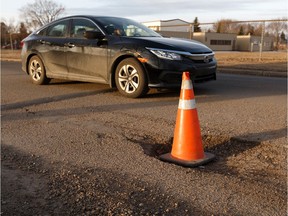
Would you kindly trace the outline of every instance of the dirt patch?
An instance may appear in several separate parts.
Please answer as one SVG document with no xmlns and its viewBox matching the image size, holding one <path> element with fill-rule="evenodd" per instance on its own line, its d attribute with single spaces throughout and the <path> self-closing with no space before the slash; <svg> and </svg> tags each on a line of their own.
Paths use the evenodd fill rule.
<svg viewBox="0 0 288 216">
<path fill-rule="evenodd" d="M 285 52 L 262 52 L 261 59 L 260 57 L 260 53 L 258 52 L 216 52 L 215 56 L 218 61 L 221 65 L 224 64 L 229 65 L 242 63 L 244 64 L 261 63 L 270 63 L 287 62 L 287 53 Z"/>
<path fill-rule="evenodd" d="M 16 61 L 20 62 L 21 60 L 21 50 L 1 50 L 1 61 Z"/>
<path fill-rule="evenodd" d="M 263 52 L 261 56 L 259 52 L 216 52 L 215 56 L 217 60 L 218 64 L 218 68 L 220 72 L 238 73 L 254 75 L 272 76 L 276 76 L 283 77 L 287 76 L 287 52 Z"/>
</svg>

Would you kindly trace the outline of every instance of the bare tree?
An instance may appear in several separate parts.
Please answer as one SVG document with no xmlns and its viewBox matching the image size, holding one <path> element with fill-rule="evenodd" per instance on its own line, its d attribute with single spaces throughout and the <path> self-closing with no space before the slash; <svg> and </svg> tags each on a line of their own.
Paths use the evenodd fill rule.
<svg viewBox="0 0 288 216">
<path fill-rule="evenodd" d="M 229 19 L 222 19 L 213 24 L 213 30 L 218 33 L 238 33 L 240 28 L 238 24 L 233 20 Z"/>
<path fill-rule="evenodd" d="M 24 6 L 20 9 L 20 13 L 21 17 L 25 20 L 27 26 L 29 26 L 33 29 L 37 28 L 46 24 L 56 19 L 62 14 L 64 13 L 65 9 L 63 6 L 51 0 L 35 0 L 34 3 L 29 3 L 25 6 Z"/>
<path fill-rule="evenodd" d="M 3 23 L 5 23 L 8 33 L 17 33 L 19 25 L 15 20 L 14 18 L 10 18 L 7 22 L 7 20 L 2 18 Z"/>
<path fill-rule="evenodd" d="M 17 42 L 18 30 L 18 26 L 19 28 L 18 22 L 17 24 L 13 18 L 12 18 L 8 21 L 7 21 L 4 19 L 2 19 L 1 26 L 1 45 L 7 46 L 6 45 L 12 46 L 11 47 L 12 51 L 13 49 L 13 44 L 16 39 Z"/>
<path fill-rule="evenodd" d="M 262 23 L 255 23 L 251 24 L 250 23 L 243 25 L 246 26 L 246 35 L 248 35 L 261 36 L 262 34 Z"/>
<path fill-rule="evenodd" d="M 276 42 L 277 46 L 278 46 L 280 42 L 281 32 L 283 31 L 287 31 L 287 18 L 282 18 L 284 19 L 279 19 L 278 21 L 270 22 L 267 27 L 268 31 L 276 38 Z"/>
<path fill-rule="evenodd" d="M 9 32 L 8 27 L 5 23 L 5 22 L 2 21 L 1 24 L 1 44 L 2 46 L 7 44 L 9 41 Z"/>
</svg>

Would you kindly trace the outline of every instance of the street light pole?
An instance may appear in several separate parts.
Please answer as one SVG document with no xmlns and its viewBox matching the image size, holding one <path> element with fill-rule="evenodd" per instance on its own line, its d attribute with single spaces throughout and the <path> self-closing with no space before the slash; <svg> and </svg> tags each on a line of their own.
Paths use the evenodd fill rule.
<svg viewBox="0 0 288 216">
<path fill-rule="evenodd" d="M 262 54 L 264 41 L 265 27 L 265 21 L 263 21 L 262 24 L 261 39 L 259 51 L 259 61 L 263 60 L 262 59 Z"/>
</svg>

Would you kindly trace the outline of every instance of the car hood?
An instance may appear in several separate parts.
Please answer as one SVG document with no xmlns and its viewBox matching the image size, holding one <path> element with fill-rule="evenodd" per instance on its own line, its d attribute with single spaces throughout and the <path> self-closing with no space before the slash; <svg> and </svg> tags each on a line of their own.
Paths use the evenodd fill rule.
<svg viewBox="0 0 288 216">
<path fill-rule="evenodd" d="M 210 53 L 213 51 L 212 50 L 203 44 L 199 42 L 191 40 L 186 39 L 174 38 L 154 37 L 136 37 L 128 39 L 137 42 L 138 44 L 140 43 L 146 47 L 152 48 L 167 49 L 178 51 L 184 51 L 186 52 L 198 54 L 203 53 Z"/>
</svg>

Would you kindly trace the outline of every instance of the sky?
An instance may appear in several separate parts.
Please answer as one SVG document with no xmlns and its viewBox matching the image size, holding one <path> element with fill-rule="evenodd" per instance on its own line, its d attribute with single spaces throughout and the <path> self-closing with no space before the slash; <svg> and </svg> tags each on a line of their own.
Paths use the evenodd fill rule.
<svg viewBox="0 0 288 216">
<path fill-rule="evenodd" d="M 287 8 L 288 0 L 204 0 L 123 0 L 52 0 L 55 2 L 64 6 L 66 10 L 64 16 L 85 14 L 86 15 L 103 15 L 124 17 L 133 19 L 139 22 L 174 19 L 178 18 L 192 23 L 197 16 L 200 23 L 207 23 L 216 22 L 222 19 L 231 19 L 240 21 L 255 20 L 265 20 L 283 18 L 288 16 Z M 1 19 L 8 21 L 12 20 L 21 21 L 19 17 L 20 9 L 21 7 L 34 2 L 34 0 L 17 0 L 17 2 L 12 0 L 0 0 L 1 16 L 0 14 Z"/>
</svg>

